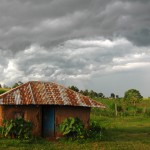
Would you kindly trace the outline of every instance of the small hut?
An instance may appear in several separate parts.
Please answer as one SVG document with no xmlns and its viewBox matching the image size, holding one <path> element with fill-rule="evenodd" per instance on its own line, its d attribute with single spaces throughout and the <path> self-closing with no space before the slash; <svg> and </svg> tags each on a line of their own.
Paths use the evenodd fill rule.
<svg viewBox="0 0 150 150">
<path fill-rule="evenodd" d="M 34 136 L 41 136 L 46 138 L 50 138 L 59 136 L 58 127 L 59 124 L 65 119 L 69 117 L 77 117 L 81 120 L 83 121 L 85 127 L 89 127 L 90 115 L 90 111 L 91 107 L 96 107 L 105 108 L 105 106 L 104 105 L 93 100 L 88 97 L 84 96 L 79 93 L 73 91 L 61 85 L 55 83 L 49 82 L 32 81 L 21 85 L 1 95 L 0 96 L 0 125 L 2 125 L 2 121 L 5 119 L 7 120 L 14 119 L 18 117 L 21 117 L 33 123 L 34 127 L 32 132 Z"/>
</svg>

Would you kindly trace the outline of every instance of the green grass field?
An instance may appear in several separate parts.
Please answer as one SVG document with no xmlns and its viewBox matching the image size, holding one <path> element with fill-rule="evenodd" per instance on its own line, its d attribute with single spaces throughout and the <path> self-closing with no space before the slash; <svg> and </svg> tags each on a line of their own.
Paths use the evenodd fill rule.
<svg viewBox="0 0 150 150">
<path fill-rule="evenodd" d="M 0 141 L 0 150 L 54 150 L 63 150 L 61 149 L 68 150 L 150 150 L 150 116 L 146 116 L 142 114 L 134 116 L 120 116 L 116 117 L 112 115 L 102 115 L 100 109 L 92 109 L 91 112 L 91 120 L 94 121 L 98 122 L 101 126 L 105 128 L 105 130 L 103 134 L 103 139 L 101 140 L 90 140 L 92 141 L 86 140 L 81 142 L 79 141 L 68 141 L 62 140 L 51 142 L 47 141 L 43 139 L 37 139 L 30 143 L 13 139 L 5 139 L 1 138 Z M 145 107 L 149 108 L 150 106 L 150 101 L 146 100 L 145 100 L 139 104 L 138 103 L 138 107 Z M 103 100 L 102 100 L 107 106 L 109 111 L 105 113 L 113 113 L 113 111 L 108 107 L 112 105 L 113 105 L 113 101 Z"/>
<path fill-rule="evenodd" d="M 117 118 L 103 117 L 96 116 L 92 114 L 91 115 L 92 120 L 97 120 L 101 125 L 102 126 L 106 128 L 104 141 L 86 141 L 81 143 L 79 142 L 63 141 L 59 141 L 51 142 L 41 139 L 36 140 L 32 143 L 30 143 L 12 139 L 0 139 L 0 149 L 9 150 L 39 150 L 56 149 L 75 150 L 79 149 L 90 150 L 150 150 L 150 118 L 137 117 L 122 117 Z"/>
<path fill-rule="evenodd" d="M 0 94 L 2 94 L 10 90 L 9 88 L 0 88 Z"/>
</svg>

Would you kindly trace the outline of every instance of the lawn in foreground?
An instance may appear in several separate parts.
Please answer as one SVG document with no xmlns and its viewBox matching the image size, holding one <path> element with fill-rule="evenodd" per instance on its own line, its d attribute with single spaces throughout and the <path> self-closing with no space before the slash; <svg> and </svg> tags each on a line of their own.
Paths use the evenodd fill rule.
<svg viewBox="0 0 150 150">
<path fill-rule="evenodd" d="M 60 141 L 55 142 L 51 142 L 41 139 L 36 140 L 32 143 L 24 142 L 18 140 L 6 139 L 0 139 L 0 149 L 3 150 L 31 150 L 29 149 L 36 150 L 51 150 L 55 149 L 74 150 L 80 149 L 91 150 L 150 150 L 150 118 L 146 117 L 139 116 L 131 117 L 121 117 L 117 118 L 103 117 L 97 116 L 92 114 L 91 116 L 92 120 L 95 120 L 101 123 L 101 126 L 105 127 L 106 131 L 105 136 L 103 141 L 87 141 L 80 143 L 81 142 Z"/>
</svg>

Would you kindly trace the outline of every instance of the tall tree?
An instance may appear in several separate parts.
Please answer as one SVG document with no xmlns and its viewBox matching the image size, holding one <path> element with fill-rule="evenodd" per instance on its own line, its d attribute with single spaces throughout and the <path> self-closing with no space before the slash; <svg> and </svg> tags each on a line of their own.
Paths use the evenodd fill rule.
<svg viewBox="0 0 150 150">
<path fill-rule="evenodd" d="M 70 89 L 76 92 L 79 92 L 79 90 L 76 86 L 72 86 L 68 88 L 70 88 Z"/>
<path fill-rule="evenodd" d="M 112 92 L 110 97 L 112 98 L 115 98 L 115 94 L 113 93 Z"/>
<path fill-rule="evenodd" d="M 119 95 L 116 95 L 116 99 L 120 98 L 119 97 Z"/>
<path fill-rule="evenodd" d="M 23 84 L 23 82 L 19 81 L 15 83 L 12 87 L 13 88 L 17 87 L 18 86 Z"/>
<path fill-rule="evenodd" d="M 124 100 L 128 102 L 133 104 L 135 107 L 136 103 L 137 103 L 141 101 L 143 97 L 144 96 L 141 96 L 140 92 L 138 90 L 134 89 L 129 89 L 129 90 L 125 92 L 124 96 Z"/>
<path fill-rule="evenodd" d="M 87 90 L 83 91 L 83 95 L 88 96 L 89 95 L 89 91 L 86 89 Z"/>
<path fill-rule="evenodd" d="M 89 93 L 89 96 L 93 98 L 96 97 L 98 97 L 98 95 L 95 91 L 91 90 Z"/>
<path fill-rule="evenodd" d="M 103 98 L 105 97 L 103 93 L 98 93 L 98 97 Z"/>
</svg>

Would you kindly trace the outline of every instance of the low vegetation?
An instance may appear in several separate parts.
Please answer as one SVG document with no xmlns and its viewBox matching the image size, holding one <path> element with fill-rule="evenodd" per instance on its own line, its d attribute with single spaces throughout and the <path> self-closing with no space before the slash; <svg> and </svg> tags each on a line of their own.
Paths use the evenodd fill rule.
<svg viewBox="0 0 150 150">
<path fill-rule="evenodd" d="M 141 101 L 139 102 L 141 103 L 136 103 L 136 105 L 132 104 L 131 104 L 127 102 L 122 99 L 113 99 L 109 100 L 107 99 L 103 99 L 95 98 L 95 100 L 101 102 L 106 105 L 107 108 L 105 109 L 92 109 L 95 114 L 95 115 L 102 116 L 110 117 L 114 117 L 119 116 L 117 117 L 133 116 L 137 116 L 150 117 L 150 100 L 146 99 L 145 99 Z"/>
<path fill-rule="evenodd" d="M 0 133 L 1 137 L 10 138 L 16 138 L 22 140 L 30 140 L 32 137 L 32 123 L 21 118 L 18 118 L 10 120 L 5 120 L 3 121 L 3 125 L 4 126 L 0 127 Z"/>
<path fill-rule="evenodd" d="M 136 113 L 131 113 L 133 110 L 129 107 L 133 107 L 132 105 L 128 105 L 127 108 L 127 114 L 121 114 L 121 112 L 118 113 L 118 116 L 115 115 L 115 110 L 114 106 L 116 102 L 116 99 L 106 100 L 107 99 L 96 98 L 97 101 L 103 102 L 107 106 L 107 110 L 103 110 L 96 108 L 92 109 L 91 112 L 91 123 L 94 122 L 92 126 L 91 125 L 91 130 L 90 137 L 93 133 L 94 138 L 92 138 L 84 140 L 69 140 L 61 139 L 54 142 L 47 141 L 43 139 L 38 139 L 36 138 L 31 141 L 26 140 L 24 141 L 16 139 L 2 138 L 0 140 L 0 149 L 5 150 L 40 150 L 55 149 L 59 150 L 63 149 L 68 150 L 72 149 L 73 150 L 79 149 L 88 150 L 149 150 L 150 148 L 150 116 L 146 114 L 145 113 L 145 106 L 147 111 L 150 107 L 150 101 L 149 99 L 145 99 L 139 103 L 136 104 L 136 109 L 137 111 L 140 107 L 142 109 L 142 113 L 141 111 Z M 100 134 L 96 131 L 97 126 L 102 128 L 101 132 L 99 132 Z M 117 104 L 122 106 L 122 101 L 120 98 L 120 100 Z M 101 136 L 101 138 L 96 138 L 96 134 Z"/>
<path fill-rule="evenodd" d="M 70 117 L 63 121 L 60 125 L 60 130 L 64 136 L 65 139 L 74 140 L 72 141 L 76 140 L 82 142 L 80 141 L 85 142 L 87 140 L 101 140 L 103 138 L 103 134 L 104 128 L 101 128 L 99 124 L 95 121 L 91 122 L 89 128 L 85 128 L 83 122 L 78 118 L 74 118 Z"/>
<path fill-rule="evenodd" d="M 10 89 L 4 88 L 0 88 L 0 94 L 2 94 L 8 91 Z"/>
<path fill-rule="evenodd" d="M 64 136 L 65 138 L 74 140 L 79 139 L 80 139 L 84 138 L 85 132 L 84 126 L 82 122 L 79 118 L 73 118 L 72 117 L 65 119 L 60 125 L 60 130 Z"/>
<path fill-rule="evenodd" d="M 141 99 L 136 99 L 132 97 L 135 90 L 134 89 L 129 91 L 130 98 L 128 98 L 128 90 L 127 93 L 127 98 L 120 98 L 112 93 L 110 99 L 106 98 L 101 94 L 99 92 L 99 96 L 93 96 L 97 93 L 92 92 L 82 91 L 77 91 L 86 94 L 91 97 L 95 99 L 96 101 L 101 102 L 106 105 L 106 109 L 92 108 L 91 113 L 91 120 L 90 127 L 85 131 L 83 124 L 79 119 L 75 118 L 69 118 L 64 121 L 60 126 L 60 131 L 64 134 L 65 138 L 62 138 L 56 141 L 51 142 L 41 138 L 32 138 L 32 140 L 23 140 L 27 136 L 23 136 L 21 139 L 16 133 L 12 127 L 10 127 L 10 123 L 7 122 L 8 126 L 4 124 L 5 128 L 1 129 L 0 149 L 5 150 L 44 150 L 51 149 L 51 150 L 55 149 L 59 150 L 63 149 L 68 150 L 72 149 L 73 150 L 81 149 L 86 150 L 150 150 L 150 98 L 142 98 L 141 94 L 139 97 Z M 22 128 L 17 128 L 18 132 Z M 28 134 L 27 139 L 31 137 Z M 12 139 L 12 137 L 16 137 L 16 139 Z M 10 134 L 5 134 L 8 132 Z"/>
<path fill-rule="evenodd" d="M 115 117 L 110 117 L 102 116 L 100 117 L 95 115 L 92 110 L 91 118 L 92 122 L 93 120 L 100 123 L 106 130 L 105 133 L 105 138 L 101 140 L 85 140 L 84 142 L 76 141 L 64 140 L 60 140 L 53 142 L 47 141 L 43 139 L 35 139 L 31 142 L 26 141 L 22 141 L 15 139 L 7 139 L 1 138 L 0 141 L 0 149 L 5 150 L 48 150 L 46 149 L 55 150 L 63 150 L 61 149 L 70 150 L 75 150 L 79 149 L 88 150 L 149 150 L 150 146 L 150 129 L 149 131 L 150 123 L 150 118 L 148 117 L 137 116 Z"/>
</svg>

